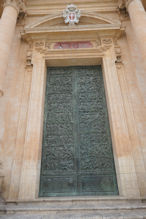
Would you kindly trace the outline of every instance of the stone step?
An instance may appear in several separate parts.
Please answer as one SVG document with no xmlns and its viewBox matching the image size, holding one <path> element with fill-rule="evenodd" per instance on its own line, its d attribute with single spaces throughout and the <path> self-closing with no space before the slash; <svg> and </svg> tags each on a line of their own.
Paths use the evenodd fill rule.
<svg viewBox="0 0 146 219">
<path fill-rule="evenodd" d="M 0 211 L 1 213 L 0 218 L 10 218 L 15 219 L 13 218 L 19 219 L 17 218 L 25 219 L 29 218 L 40 219 L 63 219 L 61 218 L 67 219 L 71 218 L 77 219 L 81 218 L 82 219 L 122 219 L 146 219 L 146 200 L 136 199 L 112 198 L 56 198 L 40 199 L 33 201 L 26 201 L 8 202 L 0 204 Z"/>
</svg>

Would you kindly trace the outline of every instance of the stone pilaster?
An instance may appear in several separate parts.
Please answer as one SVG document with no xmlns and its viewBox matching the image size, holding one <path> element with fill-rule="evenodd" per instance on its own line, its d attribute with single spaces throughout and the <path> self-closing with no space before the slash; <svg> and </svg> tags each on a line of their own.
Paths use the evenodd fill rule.
<svg viewBox="0 0 146 219">
<path fill-rule="evenodd" d="M 136 36 L 137 42 L 139 46 L 140 52 L 143 59 L 143 62 L 145 65 L 145 69 L 146 69 L 146 65 L 145 63 L 146 57 L 146 24 L 146 13 L 142 3 L 141 0 L 131 0 L 127 1 L 126 5 L 130 18 L 133 28 L 134 31 Z"/>
<path fill-rule="evenodd" d="M 2 95 L 4 94 L 3 87 L 5 76 L 7 69 L 10 51 L 12 42 L 14 35 L 17 19 L 18 16 L 21 11 L 25 10 L 25 4 L 24 0 L 4 0 L 3 3 L 3 13 L 1 18 L 0 27 L 0 96 L 4 96 Z"/>
<path fill-rule="evenodd" d="M 142 3 L 141 0 L 119 0 L 119 9 L 122 10 L 127 9 L 130 19 L 133 29 L 135 33 L 136 38 L 138 46 L 139 46 L 140 52 L 143 59 L 143 63 L 145 63 L 146 57 L 146 22 L 146 13 Z M 146 69 L 146 64 L 144 64 L 145 66 Z"/>
</svg>

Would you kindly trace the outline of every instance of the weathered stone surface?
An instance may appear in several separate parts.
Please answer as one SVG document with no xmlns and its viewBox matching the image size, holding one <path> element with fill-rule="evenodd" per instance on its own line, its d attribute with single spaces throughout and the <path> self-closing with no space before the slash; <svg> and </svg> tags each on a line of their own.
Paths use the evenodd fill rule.
<svg viewBox="0 0 146 219">
<path fill-rule="evenodd" d="M 138 219 L 146 217 L 146 204 L 145 200 L 138 200 L 112 199 L 98 199 L 94 198 L 92 199 L 88 198 L 88 201 L 82 198 L 77 200 L 78 199 L 69 199 L 71 198 L 63 199 L 63 198 L 58 201 L 52 198 L 50 201 L 44 200 L 45 201 L 26 202 L 8 203 L 4 206 L 1 206 L 1 209 L 3 209 L 7 212 L 0 217 L 5 218 L 25 218 L 23 219 L 31 218 L 35 218 L 39 219 L 48 218 L 54 219 L 67 218 L 65 219 L 73 218 L 77 219 L 81 218 L 100 219 Z"/>
<path fill-rule="evenodd" d="M 3 194 L 6 199 L 15 201 L 20 200 L 36 200 L 38 195 L 42 141 L 42 132 L 44 101 L 44 93 L 46 81 L 46 66 L 97 65 L 103 63 L 103 72 L 113 144 L 113 148 L 117 174 L 120 196 L 137 198 L 146 196 L 146 112 L 145 108 L 146 100 L 146 77 L 144 63 L 144 50 L 146 44 L 145 39 L 145 12 L 131 5 L 131 20 L 119 17 L 117 10 L 117 1 L 113 0 L 96 1 L 92 0 L 78 1 L 77 6 L 81 9 L 82 15 L 80 22 L 77 26 L 69 27 L 63 23 L 62 13 L 67 4 L 62 0 L 39 1 L 29 0 L 27 3 L 27 10 L 28 16 L 17 26 L 14 34 L 17 15 L 17 11 L 13 8 L 7 8 L 1 18 L 0 27 L 4 30 L 0 32 L 1 46 L 0 57 L 0 64 L 2 73 L 0 75 L 5 92 L 0 98 L 0 153 L 4 171 Z M 93 47 L 87 48 L 77 48 L 69 49 L 61 48 L 53 50 L 53 45 L 59 42 L 88 42 L 92 43 Z M 121 30 L 124 25 L 126 37 Z M 135 16 L 135 10 L 139 13 Z M 138 30 L 136 35 L 134 29 Z M 20 33 L 21 31 L 23 40 L 21 38 Z M 141 44 L 138 43 L 140 38 Z"/>
</svg>

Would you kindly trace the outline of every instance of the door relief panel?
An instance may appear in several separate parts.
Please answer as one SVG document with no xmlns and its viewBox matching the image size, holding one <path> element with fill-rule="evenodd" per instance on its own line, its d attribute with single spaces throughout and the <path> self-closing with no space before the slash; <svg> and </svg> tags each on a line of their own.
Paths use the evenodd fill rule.
<svg viewBox="0 0 146 219">
<path fill-rule="evenodd" d="M 44 116 L 44 130 L 43 139 L 42 160 L 40 186 L 40 197 L 55 196 L 93 195 L 117 195 L 118 192 L 115 169 L 112 149 L 112 145 L 107 110 L 101 66 L 82 66 L 80 67 L 48 68 L 47 81 Z"/>
</svg>

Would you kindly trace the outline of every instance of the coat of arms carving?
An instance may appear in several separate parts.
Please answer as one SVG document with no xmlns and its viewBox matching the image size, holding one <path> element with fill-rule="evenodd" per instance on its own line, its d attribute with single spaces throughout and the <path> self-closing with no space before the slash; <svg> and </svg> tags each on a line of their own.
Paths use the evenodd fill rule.
<svg viewBox="0 0 146 219">
<path fill-rule="evenodd" d="M 80 12 L 79 8 L 78 10 L 77 8 L 74 4 L 70 4 L 70 6 L 69 4 L 65 10 L 64 9 L 63 16 L 65 20 L 65 23 L 68 24 L 72 25 L 75 24 L 79 23 L 79 19 L 81 15 Z"/>
</svg>

